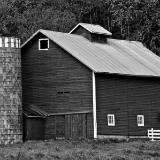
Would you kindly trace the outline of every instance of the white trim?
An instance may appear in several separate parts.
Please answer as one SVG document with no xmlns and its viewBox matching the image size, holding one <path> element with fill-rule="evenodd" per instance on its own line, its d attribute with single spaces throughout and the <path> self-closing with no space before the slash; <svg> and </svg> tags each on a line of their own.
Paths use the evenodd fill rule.
<svg viewBox="0 0 160 160">
<path fill-rule="evenodd" d="M 97 138 L 97 124 L 96 111 L 96 87 L 95 74 L 96 73 L 92 72 L 92 82 L 93 96 L 93 120 L 94 134 L 94 138 Z"/>
<path fill-rule="evenodd" d="M 93 33 L 105 35 L 112 35 L 112 33 L 107 30 L 105 30 L 109 33 L 107 33 L 93 32 L 92 30 L 88 29 L 89 28 L 84 25 L 86 24 L 87 26 L 87 23 L 80 23 L 76 25 L 69 33 L 70 35 L 75 29 L 76 31 L 76 27 L 77 28 L 80 26 L 84 28 L 90 32 L 91 33 Z M 95 24 L 88 24 L 91 25 L 97 25 Z M 99 26 L 103 28 L 102 26 L 98 25 Z M 104 29 L 105 29 L 105 28 L 104 27 Z"/>
<path fill-rule="evenodd" d="M 80 23 L 76 25 L 69 33 L 70 34 L 77 28 L 80 26 L 84 28 L 90 32 L 92 33 L 93 32 L 84 26 L 82 25 L 84 24 Z"/>
<path fill-rule="evenodd" d="M 107 114 L 108 126 L 115 126 L 115 115 L 113 114 Z M 110 123 L 110 117 L 112 121 Z"/>
<path fill-rule="evenodd" d="M 16 38 L 16 46 L 15 44 L 16 48 L 19 48 L 19 40 L 20 39 Z"/>
<path fill-rule="evenodd" d="M 15 44 L 15 40 L 12 36 L 11 39 L 11 48 L 14 48 L 15 46 L 14 42 Z"/>
<path fill-rule="evenodd" d="M 38 50 L 48 50 L 49 48 L 49 38 L 42 38 L 44 39 L 39 39 L 38 44 Z M 48 45 L 46 49 L 41 49 L 40 46 L 40 41 L 44 41 L 42 40 L 47 40 L 48 44 Z"/>
<path fill-rule="evenodd" d="M 5 47 L 9 47 L 9 38 L 7 37 L 5 37 Z"/>
<path fill-rule="evenodd" d="M 144 126 L 144 115 L 137 115 L 137 126 Z M 141 120 L 142 121 L 139 120 L 140 118 Z M 139 123 L 140 122 L 142 123 Z"/>
<path fill-rule="evenodd" d="M 2 37 L 0 37 L 0 47 L 2 47 L 3 46 L 2 41 Z"/>
</svg>

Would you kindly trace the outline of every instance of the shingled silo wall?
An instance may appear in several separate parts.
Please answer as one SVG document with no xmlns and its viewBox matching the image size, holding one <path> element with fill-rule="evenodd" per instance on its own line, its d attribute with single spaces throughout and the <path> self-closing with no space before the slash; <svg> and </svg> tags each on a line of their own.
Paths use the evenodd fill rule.
<svg viewBox="0 0 160 160">
<path fill-rule="evenodd" d="M 21 83 L 21 62 L 20 43 L 20 39 L 16 38 L 8 37 L 0 37 L 0 144 L 8 144 L 22 141 L 22 107 L 21 96 L 22 92 Z"/>
</svg>

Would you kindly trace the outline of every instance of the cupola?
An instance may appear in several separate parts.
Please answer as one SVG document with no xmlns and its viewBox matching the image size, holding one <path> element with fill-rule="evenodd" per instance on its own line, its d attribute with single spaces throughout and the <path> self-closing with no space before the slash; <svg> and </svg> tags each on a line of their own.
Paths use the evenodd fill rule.
<svg viewBox="0 0 160 160">
<path fill-rule="evenodd" d="M 107 42 L 107 38 L 111 37 L 112 33 L 107 30 L 101 26 L 100 25 L 90 24 L 84 23 L 80 23 L 76 25 L 69 33 L 70 34 L 74 34 L 81 35 L 86 38 L 92 42 L 105 43 Z"/>
</svg>

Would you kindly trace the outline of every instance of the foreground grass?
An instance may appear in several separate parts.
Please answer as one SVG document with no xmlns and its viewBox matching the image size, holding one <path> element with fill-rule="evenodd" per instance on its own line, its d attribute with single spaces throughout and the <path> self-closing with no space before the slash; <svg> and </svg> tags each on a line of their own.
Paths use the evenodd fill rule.
<svg viewBox="0 0 160 160">
<path fill-rule="evenodd" d="M 160 142 L 139 141 L 127 142 L 119 142 L 106 140 L 104 141 L 93 141 L 89 140 L 79 141 L 55 140 L 57 141 L 39 142 L 28 142 L 21 144 L 17 144 L 5 146 L 1 146 L 0 149 L 0 160 L 144 160 L 156 160 L 160 159 Z"/>
</svg>

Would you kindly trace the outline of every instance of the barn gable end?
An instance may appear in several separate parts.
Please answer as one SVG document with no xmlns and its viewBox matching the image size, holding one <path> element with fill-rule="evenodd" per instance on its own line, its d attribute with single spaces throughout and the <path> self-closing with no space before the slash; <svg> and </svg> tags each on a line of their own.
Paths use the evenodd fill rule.
<svg viewBox="0 0 160 160">
<path fill-rule="evenodd" d="M 22 55 L 22 69 L 23 101 L 23 107 L 27 107 L 29 105 L 33 104 L 40 107 L 50 115 L 54 113 L 60 113 L 88 111 L 92 112 L 92 71 L 85 66 L 52 41 L 50 40 L 49 49 L 45 51 L 38 50 L 38 40 L 42 39 L 47 37 L 40 33 L 29 42 L 22 50 L 23 54 Z M 92 127 L 93 122 L 89 121 L 85 123 L 91 123 L 89 127 Z M 46 120 L 50 123 L 53 121 Z M 52 126 L 52 124 L 46 124 L 48 125 Z M 88 128 L 88 130 L 93 130 L 90 128 Z M 90 137 L 91 135 L 87 135 Z"/>
</svg>

